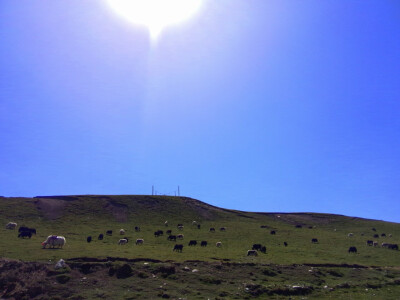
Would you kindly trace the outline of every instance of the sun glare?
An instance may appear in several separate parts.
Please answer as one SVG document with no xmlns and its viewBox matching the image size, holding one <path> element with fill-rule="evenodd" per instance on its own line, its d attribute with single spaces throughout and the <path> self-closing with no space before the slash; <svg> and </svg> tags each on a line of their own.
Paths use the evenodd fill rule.
<svg viewBox="0 0 400 300">
<path fill-rule="evenodd" d="M 178 23 L 189 18 L 200 8 L 202 0 L 107 0 L 110 6 L 119 14 L 129 21 L 138 24 L 147 26 L 150 32 L 151 37 L 153 40 L 157 38 L 165 27 L 175 23 Z"/>
</svg>

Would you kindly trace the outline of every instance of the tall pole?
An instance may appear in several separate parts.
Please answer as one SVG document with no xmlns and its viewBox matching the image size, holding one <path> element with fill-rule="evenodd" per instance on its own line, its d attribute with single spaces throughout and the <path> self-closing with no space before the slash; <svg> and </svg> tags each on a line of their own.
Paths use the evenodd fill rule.
<svg viewBox="0 0 400 300">
<path fill-rule="evenodd" d="M 178 196 L 180 196 L 180 187 L 178 185 Z"/>
</svg>

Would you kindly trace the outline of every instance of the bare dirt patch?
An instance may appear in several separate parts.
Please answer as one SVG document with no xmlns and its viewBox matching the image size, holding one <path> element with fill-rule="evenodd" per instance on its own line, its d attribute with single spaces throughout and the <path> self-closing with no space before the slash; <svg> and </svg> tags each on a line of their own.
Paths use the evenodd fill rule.
<svg viewBox="0 0 400 300">
<path fill-rule="evenodd" d="M 55 219 L 59 218 L 63 215 L 63 211 L 66 204 L 66 201 L 57 199 L 51 199 L 39 198 L 34 200 L 34 202 L 37 209 L 41 211 L 46 218 L 51 219 Z"/>
<path fill-rule="evenodd" d="M 104 204 L 104 209 L 111 213 L 118 222 L 127 222 L 128 220 L 128 207 L 125 205 L 117 203 L 111 201 L 107 201 L 105 205 Z"/>
</svg>

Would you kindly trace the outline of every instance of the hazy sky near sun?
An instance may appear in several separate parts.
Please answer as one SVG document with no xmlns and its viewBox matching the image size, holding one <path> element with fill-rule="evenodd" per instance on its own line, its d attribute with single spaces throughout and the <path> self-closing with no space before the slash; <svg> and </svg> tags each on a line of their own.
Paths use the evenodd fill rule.
<svg viewBox="0 0 400 300">
<path fill-rule="evenodd" d="M 399 0 L 309 0 L 301 1 L 279 0 L 205 0 L 200 11 L 189 20 L 164 30 L 156 43 L 152 43 L 146 27 L 133 25 L 120 17 L 103 1 L 1 0 L 0 5 L 0 196 L 21 196 L 83 194 L 150 194 L 153 184 L 158 193 L 174 195 L 179 184 L 182 194 L 222 207 L 251 211 L 308 212 L 334 213 L 400 222 L 400 4 Z"/>
</svg>

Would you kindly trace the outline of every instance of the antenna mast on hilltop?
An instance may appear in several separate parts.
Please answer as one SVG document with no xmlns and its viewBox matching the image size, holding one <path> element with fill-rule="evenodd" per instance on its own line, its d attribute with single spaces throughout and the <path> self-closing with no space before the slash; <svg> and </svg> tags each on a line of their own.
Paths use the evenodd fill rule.
<svg viewBox="0 0 400 300">
<path fill-rule="evenodd" d="M 152 185 L 152 195 L 154 195 L 154 185 Z"/>
<path fill-rule="evenodd" d="M 178 196 L 180 196 L 180 187 L 178 185 Z"/>
</svg>

